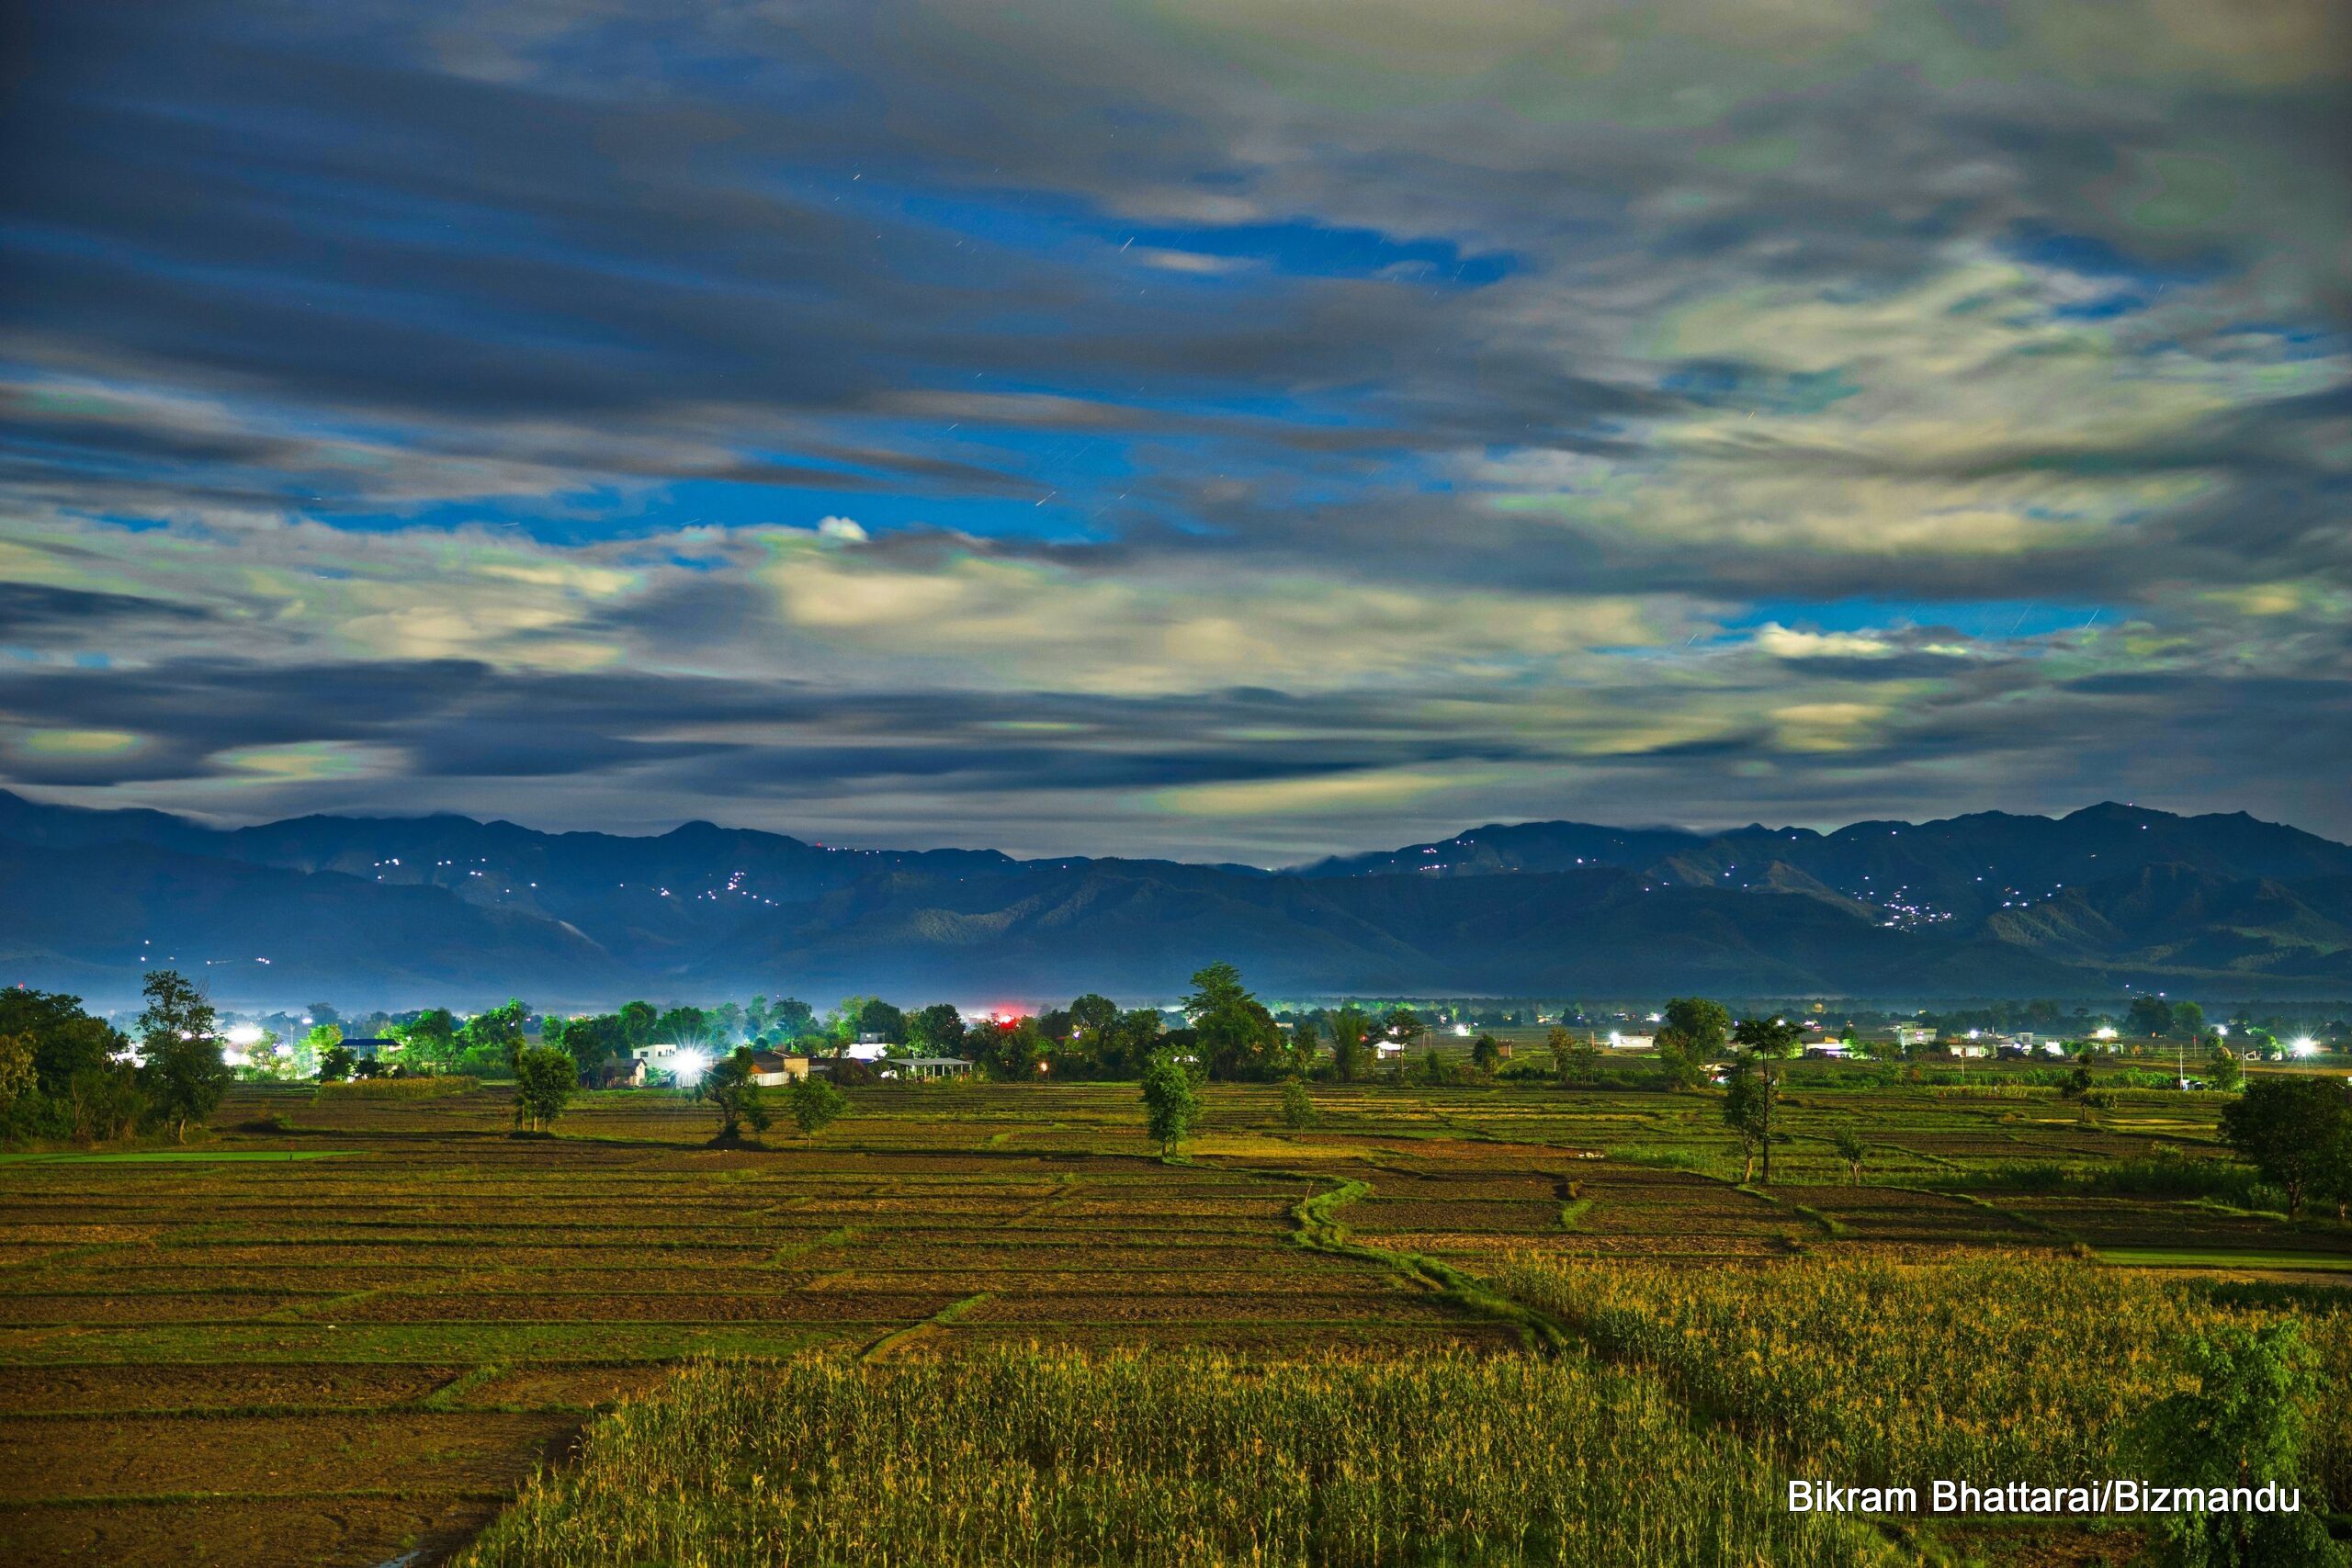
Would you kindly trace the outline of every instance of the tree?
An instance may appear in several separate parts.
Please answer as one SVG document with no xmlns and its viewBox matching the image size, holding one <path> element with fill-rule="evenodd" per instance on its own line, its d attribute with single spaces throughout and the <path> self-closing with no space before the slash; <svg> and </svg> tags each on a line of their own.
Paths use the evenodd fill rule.
<svg viewBox="0 0 2352 1568">
<path fill-rule="evenodd" d="M 1190 1070 L 1170 1053 L 1162 1052 L 1152 1058 L 1144 1074 L 1141 1089 L 1149 1136 L 1159 1144 L 1163 1156 L 1172 1156 L 1198 1121 L 1201 1110 L 1200 1093 Z"/>
<path fill-rule="evenodd" d="M 87 1014 L 77 997 L 15 987 L 0 989 L 0 1033 L 22 1038 L 29 1042 L 38 1093 L 62 1104 L 74 1076 L 82 1071 L 109 1068 L 130 1043 L 105 1021 Z"/>
<path fill-rule="evenodd" d="M 1724 1053 L 1734 1023 L 1730 1012 L 1719 1003 L 1702 998 L 1679 998 L 1669 1001 L 1661 1015 L 1664 1028 L 1681 1036 L 1689 1049 L 1698 1054 L 1702 1060 Z"/>
<path fill-rule="evenodd" d="M 704 1044 L 713 1043 L 715 1032 L 708 1015 L 699 1007 L 685 1005 L 672 1008 L 662 1013 L 651 1026 L 650 1043 L 662 1043 Z"/>
<path fill-rule="evenodd" d="M 2245 1077 L 2243 1066 L 2235 1050 L 2223 1041 L 2217 1041 L 2211 1048 L 2207 1064 L 2207 1075 L 2215 1089 L 2225 1091 L 2234 1091 L 2242 1087 Z"/>
<path fill-rule="evenodd" d="M 1203 1061 L 1212 1077 L 1227 1078 L 1262 1075 L 1272 1064 L 1281 1044 L 1280 1030 L 1266 1009 L 1241 985 L 1239 974 L 1231 964 L 1220 962 L 1204 966 L 1191 977 L 1194 989 L 1181 1003 L 1191 1020 Z"/>
<path fill-rule="evenodd" d="M 832 1083 L 822 1077 L 809 1077 L 794 1083 L 785 1093 L 787 1112 L 802 1135 L 812 1135 L 837 1119 L 847 1108 L 847 1100 Z"/>
<path fill-rule="evenodd" d="M 2188 1342 L 2184 1353 L 2197 1386 L 2160 1400 L 2144 1413 L 2129 1437 L 2132 1458 L 2150 1479 L 2199 1489 L 2296 1487 L 2303 1477 L 2309 1411 L 2320 1404 L 2319 1359 L 2298 1321 L 2290 1317 L 2257 1328 L 2228 1324 Z M 2318 1508 L 2307 1506 L 2293 1512 L 2259 1509 L 2171 1512 L 2156 1525 L 2159 1561 L 2177 1568 L 2321 1568 L 2344 1563 L 2344 1551 L 2332 1541 Z"/>
<path fill-rule="evenodd" d="M 338 1042 L 319 1055 L 317 1077 L 321 1082 L 339 1082 L 352 1078 L 356 1063 L 355 1052 Z"/>
<path fill-rule="evenodd" d="M 1564 1027 L 1555 1025 L 1548 1032 L 1547 1043 L 1552 1056 L 1555 1079 L 1564 1085 L 1573 1082 L 1590 1082 L 1596 1075 L 1600 1049 L 1588 1036 L 1578 1035 Z"/>
<path fill-rule="evenodd" d="M 2173 1005 L 2171 1021 L 2173 1030 L 2186 1035 L 2189 1043 L 2193 1045 L 2199 1043 L 2206 1032 L 2205 1016 L 2201 1006 L 2194 1001 L 2183 1001 Z"/>
<path fill-rule="evenodd" d="M 1334 1072 L 1341 1081 L 1358 1081 L 1368 1074 L 1374 1055 L 1367 1042 L 1373 1028 L 1373 1020 L 1365 1011 L 1351 1005 L 1343 1007 L 1329 1016 L 1327 1025 L 1332 1039 Z"/>
<path fill-rule="evenodd" d="M 2174 1010 L 2171 1004 L 2163 998 L 2148 995 L 2133 998 L 2127 1011 L 2127 1027 L 2132 1033 L 2154 1038 L 2168 1033 L 2173 1026 Z"/>
<path fill-rule="evenodd" d="M 1849 1130 L 1838 1132 L 1834 1141 L 1837 1153 L 1848 1166 L 1852 1184 L 1860 1185 L 1869 1145 L 1860 1134 Z"/>
<path fill-rule="evenodd" d="M 1758 1152 L 1769 1137 L 1769 1121 L 1763 1083 L 1754 1060 L 1744 1055 L 1733 1066 L 1721 1111 L 1724 1122 L 1739 1139 L 1745 1162 L 1743 1182 L 1753 1180 Z"/>
<path fill-rule="evenodd" d="M 1668 1028 L 1660 1031 L 1654 1040 L 1653 1060 L 1660 1070 L 1665 1088 L 1671 1092 L 1696 1089 L 1705 1077 L 1705 1055 L 1688 1035 L 1678 1030 Z M 1587 1042 L 1587 1048 L 1597 1056 L 1599 1049 Z"/>
<path fill-rule="evenodd" d="M 1112 1026 L 1120 1016 L 1120 1009 L 1106 997 L 1091 992 L 1081 995 L 1072 1001 L 1068 1010 L 1075 1029 L 1083 1036 L 1091 1037 L 1098 1036 Z"/>
<path fill-rule="evenodd" d="M 695 1098 L 711 1104 L 720 1116 L 720 1128 L 713 1142 L 717 1146 L 739 1143 L 746 1122 L 758 1132 L 772 1126 L 772 1117 L 763 1102 L 760 1088 L 753 1080 L 754 1068 L 751 1048 L 741 1046 L 712 1065 L 696 1083 Z"/>
<path fill-rule="evenodd" d="M 796 998 L 787 997 L 779 999 L 771 1006 L 768 1014 L 768 1026 L 786 1039 L 799 1039 L 817 1032 L 815 1010 L 811 1005 Z"/>
<path fill-rule="evenodd" d="M 461 1054 L 492 1062 L 502 1061 L 512 1071 L 525 1041 L 524 1022 L 528 1010 L 521 999 L 510 998 L 508 1001 L 469 1018 L 458 1036 Z"/>
<path fill-rule="evenodd" d="M 142 991 L 148 1004 L 138 1019 L 146 1060 L 141 1082 L 157 1116 L 174 1124 L 177 1140 L 185 1143 L 187 1124 L 209 1115 L 219 1103 L 232 1077 L 223 1059 L 215 1010 L 194 984 L 174 970 L 160 970 L 148 973 Z"/>
<path fill-rule="evenodd" d="M 1162 1017 L 1156 1009 L 1144 1008 L 1125 1010 L 1109 1025 L 1101 1031 L 1094 1044 L 1095 1069 L 1107 1076 L 1121 1077 L 1139 1073 L 1161 1041 Z"/>
<path fill-rule="evenodd" d="M 331 1021 L 314 1024 L 298 1045 L 295 1060 L 298 1076 L 310 1076 L 315 1074 L 319 1064 L 326 1052 L 341 1045 L 345 1032 L 340 1023 Z"/>
<path fill-rule="evenodd" d="M 537 1131 L 552 1125 L 579 1085 L 578 1063 L 566 1051 L 543 1045 L 520 1049 L 514 1055 L 514 1064 L 517 1088 L 514 1116 L 518 1127 Z"/>
<path fill-rule="evenodd" d="M 1470 1054 L 1472 1065 L 1482 1075 L 1493 1075 L 1502 1058 L 1500 1043 L 1491 1034 L 1482 1033 L 1474 1040 Z"/>
<path fill-rule="evenodd" d="M 1427 1032 L 1425 1025 L 1414 1010 L 1401 1006 L 1391 1010 L 1383 1021 L 1385 1031 L 1408 1049 Z"/>
<path fill-rule="evenodd" d="M 1802 1028 L 1782 1019 L 1752 1017 L 1740 1020 L 1732 1031 L 1732 1042 L 1739 1047 L 1744 1058 L 1757 1066 L 1760 1086 L 1759 1141 L 1762 1152 L 1762 1181 L 1768 1187 L 1772 1181 L 1772 1123 L 1778 1098 L 1777 1063 L 1795 1054 L 1802 1044 Z"/>
<path fill-rule="evenodd" d="M 965 1046 L 967 1028 L 959 1010 L 952 1004 L 941 1002 L 922 1009 L 907 1020 L 907 1039 L 928 1054 L 944 1055 L 957 1055 Z"/>
<path fill-rule="evenodd" d="M 908 1035 L 907 1019 L 903 1011 L 894 1005 L 876 998 L 866 1000 L 856 1016 L 856 1033 L 860 1036 L 875 1036 L 883 1043 L 893 1045 L 904 1044 Z"/>
<path fill-rule="evenodd" d="M 35 1043 L 31 1036 L 24 1034 L 0 1035 L 0 1111 L 12 1111 L 17 1100 L 38 1089 L 39 1077 L 35 1066 Z"/>
<path fill-rule="evenodd" d="M 2308 1193 L 2331 1183 L 2339 1162 L 2346 1158 L 2346 1142 L 2352 1139 L 2352 1114 L 2341 1088 L 2315 1078 L 2266 1077 L 2253 1081 L 2243 1096 L 2222 1107 L 2220 1123 L 2225 1141 L 2287 1196 L 2290 1219 L 2297 1216 Z"/>
<path fill-rule="evenodd" d="M 1320 1055 L 1320 1033 L 1317 1021 L 1311 1017 L 1296 1017 L 1291 1026 L 1285 1043 L 1289 1059 L 1288 1071 L 1293 1077 L 1303 1078 L 1314 1074 Z"/>
<path fill-rule="evenodd" d="M 80 1068 L 73 1073 L 62 1091 L 67 1123 L 75 1141 L 85 1144 L 129 1136 L 148 1111 L 148 1101 L 138 1076 L 112 1064 Z"/>
<path fill-rule="evenodd" d="M 1304 1129 L 1316 1125 L 1319 1119 L 1317 1109 L 1305 1083 L 1294 1077 L 1284 1083 L 1282 1100 L 1282 1114 L 1283 1124 L 1291 1129 Z"/>
</svg>

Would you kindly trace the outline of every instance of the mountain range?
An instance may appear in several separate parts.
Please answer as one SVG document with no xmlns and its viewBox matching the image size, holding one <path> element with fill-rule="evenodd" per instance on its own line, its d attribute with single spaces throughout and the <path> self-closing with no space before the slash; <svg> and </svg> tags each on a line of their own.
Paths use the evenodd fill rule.
<svg viewBox="0 0 2352 1568">
<path fill-rule="evenodd" d="M 1203 962 L 1227 957 L 1263 993 L 1637 998 L 1695 990 L 1733 998 L 1835 996 L 1865 998 L 2117 998 L 2149 987 L 2220 999 L 2352 997 L 2352 847 L 2242 814 L 2183 817 L 2107 802 L 2056 818 L 1991 811 L 1929 822 L 1865 821 L 1828 833 L 1758 825 L 1717 833 L 1543 822 L 1481 827 L 1447 840 L 1326 860 L 1283 872 L 1125 858 L 1019 860 L 993 851 L 856 851 L 695 821 L 656 837 L 546 831 L 460 817 L 304 818 L 225 830 L 161 812 L 57 807 L 0 793 L 0 981 L 74 990 L 104 1006 L 130 1000 L 148 967 L 182 968 L 228 1005 L 477 1006 L 516 993 L 545 1006 L 600 1007 L 636 994 L 659 999 L 873 991 L 912 1002 L 1042 1003 L 1091 988 L 1133 1000 L 1171 998 Z"/>
</svg>

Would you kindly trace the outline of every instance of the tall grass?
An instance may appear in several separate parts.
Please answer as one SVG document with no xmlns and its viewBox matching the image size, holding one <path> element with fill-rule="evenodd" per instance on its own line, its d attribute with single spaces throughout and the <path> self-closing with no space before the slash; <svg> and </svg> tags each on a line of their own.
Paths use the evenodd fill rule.
<svg viewBox="0 0 2352 1568">
<path fill-rule="evenodd" d="M 1920 1484 L 1936 1478 L 2023 1480 L 2114 1473 L 2126 1427 L 2154 1401 L 2185 1386 L 2177 1347 L 2222 1321 L 2253 1322 L 2262 1315 L 2144 1274 L 2055 1258 L 1922 1264 L 1813 1258 L 1750 1271 L 1698 1270 L 1623 1260 L 1599 1262 L 1529 1257 L 1497 1277 L 1499 1288 L 1574 1326 L 1601 1353 L 1654 1367 L 1692 1404 L 1803 1455 L 1809 1472 L 1865 1484 Z M 2352 1497 L 2352 1405 L 2339 1382 L 2314 1415 L 2317 1482 L 2341 1499 Z M 2335 1380 L 2352 1372 L 2352 1311 L 2299 1312 Z"/>
<path fill-rule="evenodd" d="M 2242 1208 L 2283 1208 L 2284 1196 L 2264 1184 L 2254 1168 L 2227 1159 L 2195 1156 L 2161 1147 L 2149 1155 L 2076 1167 L 2054 1161 L 2002 1161 L 1980 1166 L 1940 1179 L 1938 1185 L 1988 1188 L 2047 1193 L 2068 1191 L 2107 1196 L 2139 1196 L 2172 1199 L 2213 1199 Z"/>
<path fill-rule="evenodd" d="M 1827 1568 L 1901 1560 L 1867 1529 L 1782 1511 L 1771 1455 L 1723 1434 L 1693 1435 L 1680 1408 L 1654 1379 L 1535 1357 L 1249 1362 L 1215 1358 L 1024 1351 L 944 1360 L 857 1364 L 833 1359 L 695 1366 L 594 1427 L 576 1467 L 538 1480 L 461 1561 L 471 1568 L 567 1568 L 627 1564 L 991 1565 L 1325 1565 L 1430 1564 Z"/>
<path fill-rule="evenodd" d="M 465 1075 L 433 1075 L 320 1082 L 314 1089 L 317 1099 L 431 1099 L 473 1092 L 479 1086 L 479 1078 Z"/>
</svg>

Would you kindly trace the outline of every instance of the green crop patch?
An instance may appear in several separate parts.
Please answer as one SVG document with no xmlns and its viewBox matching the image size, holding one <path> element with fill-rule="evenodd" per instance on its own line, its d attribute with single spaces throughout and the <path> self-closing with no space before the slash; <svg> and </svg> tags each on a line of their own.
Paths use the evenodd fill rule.
<svg viewBox="0 0 2352 1568">
<path fill-rule="evenodd" d="M 495 1084 L 445 1097 L 232 1095 L 201 1147 L 0 1162 L 0 1532 L 39 1560 L 382 1562 L 476 1532 L 585 1426 L 589 1457 L 530 1492 L 516 1519 L 604 1517 L 563 1478 L 593 1475 L 622 1411 L 661 1407 L 710 1359 L 776 1364 L 726 1397 L 847 1388 L 809 1371 L 876 1355 L 876 1377 L 947 1361 L 1041 1356 L 1020 1386 L 1139 1413 L 1161 1409 L 1164 1362 L 1199 1354 L 1249 1357 L 1250 1373 L 1203 1372 L 1198 1409 L 1329 1407 L 1441 1388 L 1378 1371 L 1500 1362 L 1510 1372 L 1444 1374 L 1544 1415 L 1573 1445 L 1596 1440 L 1578 1411 L 1598 1398 L 1651 1454 L 1712 1486 L 1749 1487 L 1765 1453 L 1808 1454 L 1807 1444 L 1946 1440 L 1924 1421 L 1906 1438 L 1825 1425 L 1808 1402 L 1915 1383 L 1951 1401 L 2026 1390 L 2008 1366 L 1910 1369 L 1899 1357 L 1948 1314 L 1982 1316 L 1981 1360 L 2071 1340 L 2006 1299 L 2039 1275 L 1936 1274 L 1970 1265 L 2050 1269 L 2062 1298 L 2122 1314 L 2098 1335 L 2129 1349 L 2068 1360 L 2060 1389 L 2079 1431 L 2120 1419 L 2165 1382 L 2156 1361 L 2173 1334 L 2276 1312 L 2199 1292 L 2290 1290 L 2336 1372 L 2352 1371 L 2328 1280 L 2352 1280 L 2352 1236 L 2333 1223 L 2096 1190 L 2080 1176 L 2149 1156 L 2154 1135 L 2085 1122 L 2051 1096 L 1971 1098 L 1895 1088 L 1795 1093 L 1775 1187 L 1751 1190 L 1712 1096 L 1564 1090 L 1547 1083 L 1460 1089 L 1317 1084 L 1316 1128 L 1285 1128 L 1273 1086 L 1211 1086 L 1203 1138 L 1170 1164 L 1146 1139 L 1133 1084 L 853 1088 L 849 1115 L 813 1138 L 772 1129 L 763 1148 L 708 1150 L 709 1110 L 666 1092 L 588 1093 L 548 1140 L 511 1141 L 509 1091 Z M 1703 1384 L 1676 1356 L 1786 1331 L 1817 1382 Z M 1531 1450 L 1526 1471 L 1488 1474 L 1452 1502 L 1517 1522 L 1511 1487 L 1580 1486 Z M 1814 1551 L 1755 1517 L 1716 1545 L 1748 1555 Z M 1272 1496 L 1238 1472 L 1198 1499 L 1228 1523 Z M 2352 1481 L 2341 1422 L 2316 1420 L 2321 1470 Z M 1141 1451 L 1120 1495 L 1167 1499 Z M 1623 1382 L 1576 1369 L 1585 1351 L 1636 1362 Z M 1831 1140 L 1849 1128 L 1869 1146 L 1859 1183 Z M 1960 1410 L 1987 1434 L 2013 1416 L 1991 1405 Z M 962 1420 L 948 1389 L 929 1384 L 941 1421 Z M 2183 1107 L 2178 1119 L 2210 1141 L 2211 1111 Z M 695 1450 L 740 1483 L 733 1450 Z M 2018 1186 L 2015 1173 L 2048 1168 L 2061 1187 Z M 2118 1269 L 2063 1257 L 2079 1237 Z"/>
</svg>

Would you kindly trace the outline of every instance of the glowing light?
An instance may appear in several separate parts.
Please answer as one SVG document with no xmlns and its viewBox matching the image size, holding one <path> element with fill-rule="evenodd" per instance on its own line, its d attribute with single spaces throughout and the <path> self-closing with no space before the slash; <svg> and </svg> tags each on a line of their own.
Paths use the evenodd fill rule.
<svg viewBox="0 0 2352 1568">
<path fill-rule="evenodd" d="M 257 1026 L 250 1024 L 241 1024 L 231 1027 L 226 1033 L 226 1038 L 230 1044 L 240 1047 L 251 1046 L 260 1042 L 265 1032 Z"/>
<path fill-rule="evenodd" d="M 2118 1030 L 2112 1026 L 2103 1026 L 2094 1031 L 2094 1038 L 2103 1041 L 2110 1041 L 2118 1038 Z"/>
<path fill-rule="evenodd" d="M 2309 1057 L 2318 1055 L 2320 1048 L 2316 1040 L 2310 1036 L 2301 1036 L 2290 1043 L 2290 1050 L 2295 1055 L 2301 1057 Z"/>
<path fill-rule="evenodd" d="M 672 1057 L 672 1069 L 680 1084 L 697 1083 L 709 1067 L 709 1059 L 705 1053 L 695 1050 L 681 1050 Z"/>
</svg>

